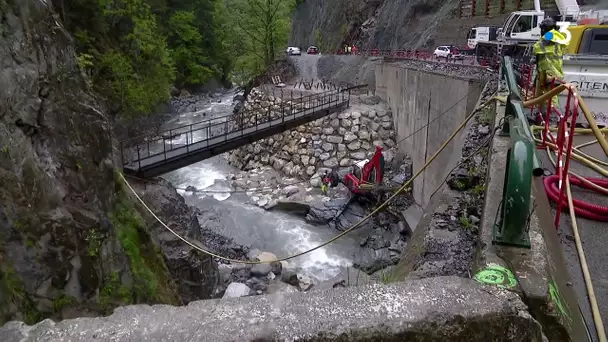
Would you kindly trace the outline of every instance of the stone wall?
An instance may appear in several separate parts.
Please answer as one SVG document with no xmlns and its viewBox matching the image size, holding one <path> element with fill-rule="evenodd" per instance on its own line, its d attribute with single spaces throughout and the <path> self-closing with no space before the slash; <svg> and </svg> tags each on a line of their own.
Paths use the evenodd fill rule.
<svg viewBox="0 0 608 342">
<path fill-rule="evenodd" d="M 358 161 L 371 157 L 374 151 L 374 146 L 381 145 L 386 149 L 395 146 L 395 135 L 391 111 L 377 100 L 365 103 L 356 98 L 352 98 L 350 108 L 343 112 L 332 114 L 326 117 L 298 127 L 297 129 L 284 132 L 232 151 L 229 156 L 229 163 L 241 169 L 247 170 L 266 165 L 270 165 L 289 176 L 310 177 L 319 171 L 328 168 L 349 166 Z M 283 100 L 279 97 L 270 96 L 256 88 L 250 95 L 245 105 L 248 114 L 247 120 L 254 120 L 255 112 L 260 113 L 274 112 Z M 385 161 L 390 162 L 393 158 L 392 151 L 385 151 Z"/>
</svg>

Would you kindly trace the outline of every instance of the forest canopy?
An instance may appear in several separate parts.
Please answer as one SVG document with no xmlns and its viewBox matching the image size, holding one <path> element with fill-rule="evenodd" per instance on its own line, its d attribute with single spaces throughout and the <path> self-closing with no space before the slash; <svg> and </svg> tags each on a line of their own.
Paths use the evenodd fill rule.
<svg viewBox="0 0 608 342">
<path fill-rule="evenodd" d="M 157 105 L 166 102 L 170 97 L 172 89 L 184 89 L 195 91 L 201 86 L 214 79 L 224 84 L 231 82 L 244 84 L 264 72 L 275 59 L 283 54 L 291 27 L 291 14 L 296 4 L 295 0 L 52 0 L 68 31 L 75 37 L 79 66 L 88 76 L 94 89 L 108 99 L 112 113 L 127 116 L 145 115 L 152 112 Z"/>
</svg>

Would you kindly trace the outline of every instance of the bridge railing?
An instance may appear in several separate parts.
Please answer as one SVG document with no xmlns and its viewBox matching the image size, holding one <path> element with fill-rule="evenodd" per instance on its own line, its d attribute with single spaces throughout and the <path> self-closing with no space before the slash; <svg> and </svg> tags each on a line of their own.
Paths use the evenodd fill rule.
<svg viewBox="0 0 608 342">
<path fill-rule="evenodd" d="M 164 131 L 152 137 L 139 137 L 121 142 L 121 156 L 123 166 L 134 165 L 140 168 L 142 160 L 154 157 L 165 160 L 171 157 L 173 151 L 179 150 L 188 153 L 202 147 L 217 144 L 255 132 L 259 129 L 265 129 L 283 124 L 291 120 L 313 114 L 318 111 L 343 105 L 349 106 L 350 94 L 350 89 L 342 89 L 303 96 L 286 98 L 278 97 L 273 101 L 259 101 L 259 108 L 254 108 L 236 113 L 174 128 Z M 133 144 L 134 141 L 145 142 Z M 285 91 L 284 95 L 290 93 Z"/>
<path fill-rule="evenodd" d="M 535 146 L 532 134 L 524 109 L 523 100 L 519 89 L 518 82 L 511 57 L 506 56 L 501 59 L 501 66 L 508 90 L 505 112 L 505 121 L 501 134 L 510 136 L 511 144 L 507 156 L 507 162 L 501 207 L 498 219 L 494 226 L 493 237 L 493 243 L 509 245 L 530 248 L 530 243 L 528 231 L 531 212 L 532 178 L 543 174 L 535 152 Z"/>
</svg>

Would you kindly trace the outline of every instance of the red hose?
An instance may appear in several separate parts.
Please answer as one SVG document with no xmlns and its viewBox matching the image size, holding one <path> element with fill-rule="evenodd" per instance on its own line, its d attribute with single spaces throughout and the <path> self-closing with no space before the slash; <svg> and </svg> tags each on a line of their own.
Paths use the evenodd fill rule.
<svg viewBox="0 0 608 342">
<path fill-rule="evenodd" d="M 579 200 L 573 199 L 574 210 L 577 215 L 592 220 L 604 222 L 608 222 L 608 207 L 595 204 Z M 556 203 L 559 199 L 560 190 L 558 189 L 559 175 L 553 175 L 545 178 L 544 181 L 545 188 L 549 199 Z M 570 177 L 570 184 L 592 190 L 597 191 L 596 189 L 584 183 L 578 177 Z M 585 179 L 601 187 L 608 187 L 608 179 L 584 177 Z M 563 209 L 564 211 L 568 210 L 567 196 L 564 196 L 563 201 Z"/>
</svg>

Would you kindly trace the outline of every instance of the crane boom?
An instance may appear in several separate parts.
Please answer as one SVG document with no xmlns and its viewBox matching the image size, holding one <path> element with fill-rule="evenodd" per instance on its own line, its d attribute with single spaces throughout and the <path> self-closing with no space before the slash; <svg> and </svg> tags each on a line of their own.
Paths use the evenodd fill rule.
<svg viewBox="0 0 608 342">
<path fill-rule="evenodd" d="M 572 17 L 576 19 L 579 16 L 580 12 L 580 8 L 577 2 L 577 0 L 555 0 L 559 11 L 562 17 L 562 20 L 565 20 L 566 17 Z M 534 0 L 536 1 L 534 2 L 538 1 L 540 0 Z"/>
</svg>

